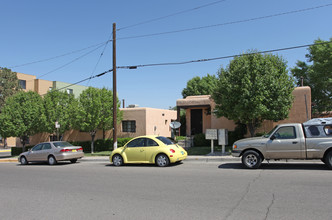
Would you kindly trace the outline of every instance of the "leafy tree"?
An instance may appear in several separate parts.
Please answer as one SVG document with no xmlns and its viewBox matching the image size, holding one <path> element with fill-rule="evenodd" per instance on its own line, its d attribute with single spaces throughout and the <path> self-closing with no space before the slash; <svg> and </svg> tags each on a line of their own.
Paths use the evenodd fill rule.
<svg viewBox="0 0 332 220">
<path fill-rule="evenodd" d="M 106 89 L 99 89 L 91 87 L 81 93 L 77 105 L 76 112 L 76 116 L 74 122 L 74 127 L 80 130 L 85 132 L 89 132 L 91 136 L 91 152 L 94 153 L 94 140 L 98 129 L 105 129 L 112 128 L 113 120 L 112 114 L 113 108 L 112 99 L 113 101 L 113 95 L 110 91 L 106 91 Z M 118 116 L 120 121 L 122 119 Z M 117 105 L 120 106 L 120 103 Z"/>
<path fill-rule="evenodd" d="M 211 75 L 207 74 L 207 76 L 201 78 L 199 77 L 198 76 L 193 78 L 187 82 L 187 87 L 183 89 L 182 94 L 183 98 L 186 98 L 187 96 L 202 95 L 212 95 L 213 92 L 217 85 L 217 78 L 215 75 Z"/>
<path fill-rule="evenodd" d="M 57 90 L 53 90 L 48 92 L 44 97 L 44 103 L 45 115 L 47 119 L 45 123 L 45 129 L 44 131 L 49 133 L 56 134 L 57 130 L 55 127 L 55 122 L 58 122 L 60 124 L 60 128 L 58 130 L 58 134 L 62 135 L 66 131 L 70 130 L 71 126 L 71 120 L 74 109 L 73 108 L 73 104 L 75 100 L 74 95 L 63 92 Z"/>
<path fill-rule="evenodd" d="M 315 41 L 315 45 L 309 47 L 309 52 L 310 53 L 306 54 L 307 61 L 311 63 L 311 64 L 301 61 L 297 61 L 297 66 L 291 70 L 292 73 L 295 78 L 297 85 L 301 85 L 303 79 L 303 85 L 311 87 L 312 93 L 312 100 L 314 104 L 312 110 L 316 113 L 321 113 L 327 111 L 332 111 L 332 37 L 329 41 L 324 41 L 319 39 Z"/>
<path fill-rule="evenodd" d="M 0 112 L 5 103 L 5 99 L 13 95 L 17 92 L 19 91 L 19 86 L 17 77 L 16 72 L 12 72 L 10 69 L 4 68 L 0 68 Z"/>
<path fill-rule="evenodd" d="M 215 112 L 218 117 L 223 116 L 227 118 L 247 125 L 251 135 L 254 136 L 256 130 L 264 120 L 269 120 L 278 121 L 286 118 L 292 105 L 293 98 L 292 93 L 294 87 L 293 82 L 287 73 L 286 67 L 286 62 L 281 58 L 276 55 L 268 54 L 261 54 L 252 52 L 248 55 L 239 56 L 234 58 L 226 68 L 221 68 L 218 73 L 219 80 L 217 88 L 213 94 L 213 98 L 216 104 Z"/>
<path fill-rule="evenodd" d="M 26 92 L 21 91 L 16 94 L 12 96 L 7 98 L 1 114 L 0 119 L 2 127 L 1 131 L 3 136 L 9 137 L 11 136 L 16 137 L 20 137 L 23 145 L 23 151 L 25 151 L 26 138 L 42 131 L 42 127 L 46 119 L 44 115 L 43 105 L 43 101 L 40 95 L 32 91 Z"/>
</svg>

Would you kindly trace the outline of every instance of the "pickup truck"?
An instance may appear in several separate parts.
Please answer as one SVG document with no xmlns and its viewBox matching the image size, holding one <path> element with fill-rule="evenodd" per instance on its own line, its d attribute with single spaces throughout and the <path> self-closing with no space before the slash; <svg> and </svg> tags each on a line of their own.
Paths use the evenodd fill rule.
<svg viewBox="0 0 332 220">
<path fill-rule="evenodd" d="M 282 124 L 278 125 L 267 134 L 261 137 L 241 139 L 234 143 L 232 149 L 232 156 L 237 157 L 241 157 L 242 163 L 245 167 L 254 169 L 259 167 L 264 159 L 268 161 L 271 159 L 279 160 L 280 159 L 320 159 L 332 170 L 332 118 L 317 118 L 308 121 L 302 124 L 300 123 Z"/>
</svg>

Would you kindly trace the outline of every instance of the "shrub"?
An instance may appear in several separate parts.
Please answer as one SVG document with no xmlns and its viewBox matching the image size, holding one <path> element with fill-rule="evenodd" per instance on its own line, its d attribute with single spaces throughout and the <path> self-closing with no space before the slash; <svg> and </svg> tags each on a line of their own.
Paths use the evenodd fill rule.
<svg viewBox="0 0 332 220">
<path fill-rule="evenodd" d="M 11 147 L 11 155 L 13 156 L 17 156 L 23 152 L 23 148 L 21 147 Z M 27 151 L 33 147 L 34 146 L 27 146 L 25 147 L 26 151 Z"/>
<path fill-rule="evenodd" d="M 211 141 L 210 140 L 206 140 L 205 138 L 205 134 L 201 133 L 202 134 L 197 134 L 195 135 L 193 140 L 194 142 L 194 146 L 207 146 L 211 145 Z"/>
</svg>

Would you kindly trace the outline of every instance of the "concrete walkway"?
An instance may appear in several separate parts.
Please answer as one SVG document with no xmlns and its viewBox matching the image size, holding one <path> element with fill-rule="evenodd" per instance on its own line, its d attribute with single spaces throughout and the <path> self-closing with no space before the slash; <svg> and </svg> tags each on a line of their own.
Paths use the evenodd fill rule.
<svg viewBox="0 0 332 220">
<path fill-rule="evenodd" d="M 194 161 L 201 162 L 211 162 L 234 161 L 240 161 L 240 158 L 233 157 L 229 155 L 207 155 L 203 156 L 188 156 L 186 160 L 184 161 L 189 161 L 196 162 Z M 78 160 L 78 161 L 83 162 L 110 162 L 108 156 L 90 156 L 86 157 L 82 157 L 84 158 Z M 4 158 L 0 158 L 0 163 L 3 162 L 7 163 L 12 162 L 14 162 L 18 163 L 18 161 L 17 157 L 2 157 Z"/>
</svg>

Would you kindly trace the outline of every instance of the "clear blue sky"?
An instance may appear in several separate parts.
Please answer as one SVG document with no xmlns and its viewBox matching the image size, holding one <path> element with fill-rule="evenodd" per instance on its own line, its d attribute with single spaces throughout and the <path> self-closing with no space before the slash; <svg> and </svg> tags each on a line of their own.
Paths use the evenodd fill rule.
<svg viewBox="0 0 332 220">
<path fill-rule="evenodd" d="M 1 0 L 0 24 L 1 28 L 0 41 L 0 66 L 10 68 L 14 71 L 34 75 L 46 80 L 74 83 L 112 68 L 112 43 L 108 44 L 97 66 L 103 47 L 64 67 L 60 67 L 94 49 L 95 47 L 55 59 L 23 66 L 18 65 L 50 58 L 107 41 L 111 35 L 113 22 L 119 29 L 117 33 L 117 66 L 186 61 L 240 54 L 250 49 L 267 50 L 310 44 L 319 38 L 329 40 L 332 36 L 332 6 L 262 19 L 195 30 L 130 39 L 121 39 L 127 37 L 152 34 L 245 20 L 315 7 L 332 3 L 332 1 L 316 0 L 226 0 L 222 2 L 215 0 L 144 0 L 140 1 L 132 0 L 111 1 L 107 0 L 59 0 L 55 1 L 39 0 Z M 181 92 L 186 86 L 187 81 L 196 76 L 204 76 L 208 73 L 215 74 L 221 66 L 226 67 L 231 59 L 182 65 L 147 67 L 134 70 L 121 69 L 117 71 L 117 83 L 119 100 L 125 99 L 126 105 L 137 104 L 142 107 L 164 108 L 175 107 L 177 99 L 182 98 Z M 289 68 L 294 67 L 297 60 L 305 60 L 306 48 L 279 52 L 288 63 Z M 80 85 L 112 88 L 112 74 L 108 74 L 82 83 Z M 144 24 L 126 28 L 123 27 L 177 13 L 176 15 Z M 195 10 L 189 10 L 214 2 L 218 3 Z"/>
</svg>

